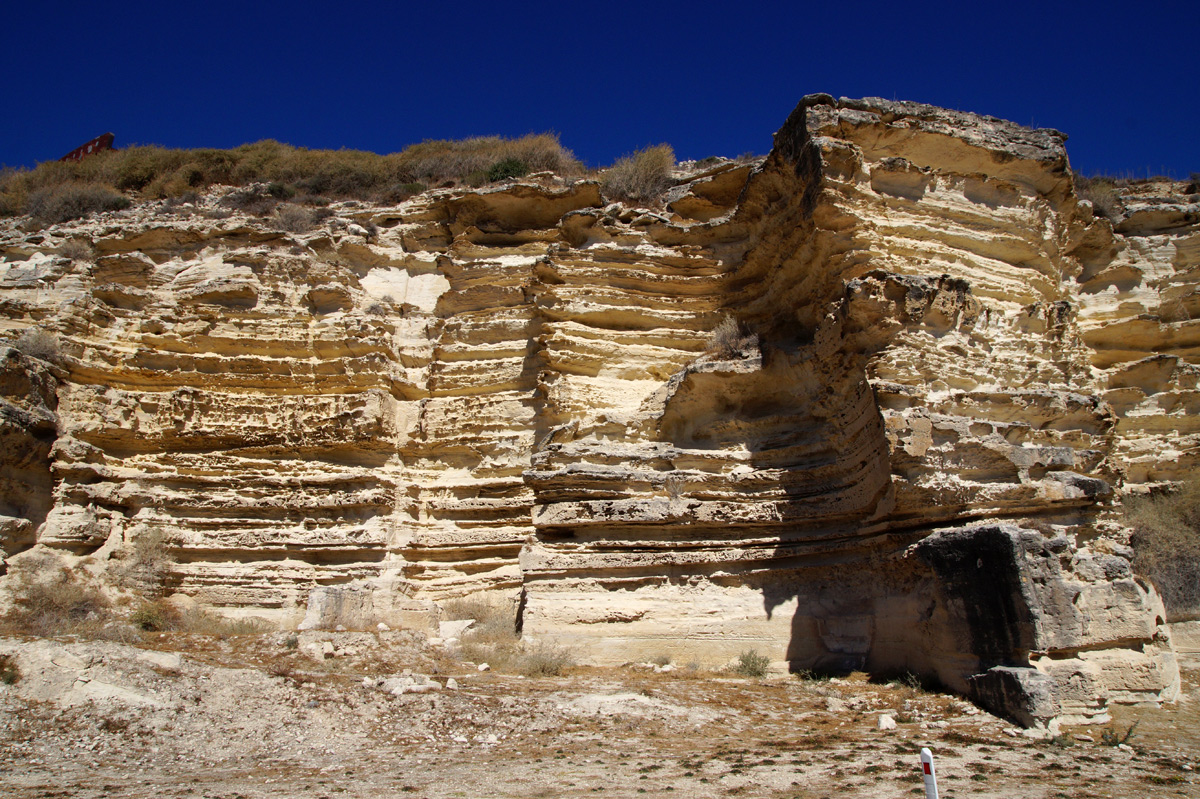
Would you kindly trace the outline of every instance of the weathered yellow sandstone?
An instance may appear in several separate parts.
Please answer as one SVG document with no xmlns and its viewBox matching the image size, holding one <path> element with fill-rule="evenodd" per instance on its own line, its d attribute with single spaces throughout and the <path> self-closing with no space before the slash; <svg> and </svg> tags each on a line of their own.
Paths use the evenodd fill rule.
<svg viewBox="0 0 1200 799">
<path fill-rule="evenodd" d="M 151 203 L 30 234 L 10 219 L 0 227 L 0 329 L 54 331 L 63 352 L 56 367 L 10 350 L 4 360 L 0 545 L 14 574 L 32 547 L 104 564 L 142 536 L 162 535 L 173 558 L 168 587 L 233 612 L 273 612 L 281 621 L 311 625 L 432 624 L 440 601 L 488 589 L 520 600 L 524 635 L 571 643 L 585 659 L 612 664 L 658 654 L 716 664 L 754 647 L 793 667 L 925 672 L 988 701 L 1016 684 L 1031 703 L 1051 686 L 1033 718 L 1103 719 L 1106 702 L 1172 698 L 1178 678 L 1157 594 L 1130 573 L 1127 542 L 1111 508 L 1114 497 L 1180 479 L 1198 466 L 1200 207 L 1166 182 L 1126 190 L 1126 215 L 1114 225 L 1075 194 L 1061 134 L 918 104 L 808 96 L 777 133 L 773 153 L 751 164 L 683 165 L 661 208 L 607 203 L 595 181 L 542 176 L 477 191 L 437 189 L 390 208 L 341 203 L 329 224 L 306 235 L 276 232 L 262 219 L 165 212 Z M 57 257 L 57 248 L 79 236 L 94 242 L 94 264 Z M 353 220 L 375 222 L 377 236 L 354 234 Z"/>
</svg>

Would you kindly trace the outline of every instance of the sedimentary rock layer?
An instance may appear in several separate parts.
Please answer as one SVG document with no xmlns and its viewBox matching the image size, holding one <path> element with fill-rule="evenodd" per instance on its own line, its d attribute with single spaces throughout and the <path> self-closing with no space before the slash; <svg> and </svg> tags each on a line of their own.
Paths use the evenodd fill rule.
<svg viewBox="0 0 1200 799">
<path fill-rule="evenodd" d="M 446 599 L 488 589 L 520 600 L 524 634 L 571 642 L 591 661 L 616 662 L 657 654 L 715 664 L 753 647 L 795 667 L 920 671 L 977 696 L 1047 696 L 1025 719 L 1103 718 L 1106 702 L 1170 696 L 1177 676 L 1156 594 L 1129 571 L 1130 550 L 1112 511 L 1113 497 L 1179 480 L 1197 467 L 1199 203 L 1164 181 L 1123 189 L 1124 212 L 1104 219 L 1076 192 L 1061 133 L 921 105 L 810 95 L 783 124 L 766 159 L 682 164 L 663 203 L 647 208 L 606 200 L 597 181 L 541 175 L 480 190 L 438 189 L 391 207 L 342 202 L 321 228 L 300 235 L 274 229 L 269 220 L 215 212 L 219 189 L 195 205 L 152 204 L 30 234 L 10 220 L 0 231 L 0 327 L 53 331 L 61 351 L 55 365 L 9 350 L 4 371 L 5 500 L 0 545 L 14 570 L 31 545 L 103 565 L 121 560 L 136 540 L 161 539 L 172 560 L 166 587 L 230 609 L 319 623 L 413 620 Z M 74 237 L 95 247 L 92 262 L 57 254 Z"/>
</svg>

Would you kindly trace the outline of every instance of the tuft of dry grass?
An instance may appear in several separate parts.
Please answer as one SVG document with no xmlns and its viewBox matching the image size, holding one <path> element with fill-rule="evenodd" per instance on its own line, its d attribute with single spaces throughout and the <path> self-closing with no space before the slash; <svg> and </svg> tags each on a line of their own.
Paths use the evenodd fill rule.
<svg viewBox="0 0 1200 799">
<path fill-rule="evenodd" d="M 670 145 L 661 144 L 653 147 L 648 147 L 620 159 L 604 173 L 601 179 L 601 187 L 604 194 L 609 198 L 644 202 L 656 200 L 672 185 L 671 174 L 676 164 L 674 152 Z"/>
<path fill-rule="evenodd" d="M 1135 554 L 1133 565 L 1136 571 L 1154 583 L 1163 598 L 1170 621 L 1200 619 L 1200 475 L 1195 475 L 1171 492 L 1142 497 L 1128 497 L 1124 502 L 1125 523 L 1134 530 L 1131 540 Z"/>
</svg>

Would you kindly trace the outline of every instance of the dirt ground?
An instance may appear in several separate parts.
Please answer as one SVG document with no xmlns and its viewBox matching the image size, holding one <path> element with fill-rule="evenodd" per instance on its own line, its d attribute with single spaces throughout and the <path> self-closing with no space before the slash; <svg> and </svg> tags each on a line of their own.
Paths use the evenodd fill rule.
<svg viewBox="0 0 1200 799">
<path fill-rule="evenodd" d="M 923 795 L 918 752 L 925 745 L 934 752 L 942 797 L 1065 797 L 1200 796 L 1200 661 L 1185 662 L 1185 696 L 1168 709 L 1120 708 L 1108 726 L 1065 728 L 1057 739 L 1035 740 L 957 698 L 902 684 L 873 684 L 861 675 L 826 681 L 782 675 L 752 680 L 680 667 L 659 674 L 647 665 L 610 669 L 575 668 L 558 677 L 533 678 L 480 670 L 406 633 L 386 632 L 227 636 L 162 634 L 135 645 L 101 641 L 0 638 L 0 652 L 21 671 L 14 684 L 0 683 L 0 794 L 6 797 L 129 797 L 231 799 L 270 797 L 641 797 L 915 797 Z M 896 729 L 880 729 L 881 714 L 896 720 Z M 1138 721 L 1124 747 L 1115 742 Z"/>
</svg>

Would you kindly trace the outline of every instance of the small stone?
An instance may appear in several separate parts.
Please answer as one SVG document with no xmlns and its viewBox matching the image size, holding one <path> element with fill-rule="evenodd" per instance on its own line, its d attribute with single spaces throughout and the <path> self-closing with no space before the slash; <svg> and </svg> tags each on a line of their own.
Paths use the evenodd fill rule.
<svg viewBox="0 0 1200 799">
<path fill-rule="evenodd" d="M 379 622 L 376 627 L 379 632 L 387 632 L 391 630 L 391 629 L 387 624 L 383 622 Z"/>
<path fill-rule="evenodd" d="M 897 728 L 897 723 L 893 717 L 885 714 L 878 717 L 878 729 L 882 731 L 887 730 L 892 730 Z"/>
<path fill-rule="evenodd" d="M 1118 745 L 1118 749 L 1123 751 L 1130 752 L 1134 751 L 1133 747 L 1127 744 L 1122 743 Z"/>
<path fill-rule="evenodd" d="M 448 690 L 457 690 L 459 686 L 457 680 L 452 677 L 447 679 L 445 687 Z"/>
<path fill-rule="evenodd" d="M 485 672 L 490 671 L 490 665 L 487 663 L 482 663 L 477 666 L 477 670 L 480 672 Z"/>
<path fill-rule="evenodd" d="M 1095 739 L 1091 736 L 1084 734 L 1076 734 L 1074 736 L 1075 740 L 1083 742 L 1093 743 Z"/>
</svg>

